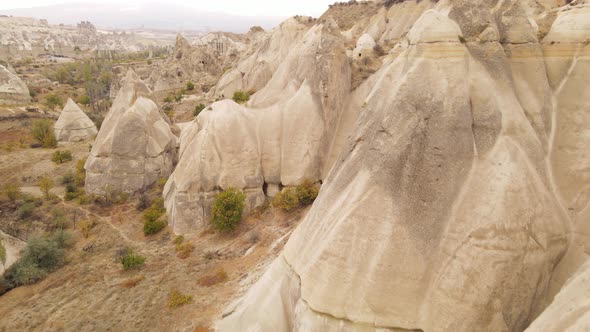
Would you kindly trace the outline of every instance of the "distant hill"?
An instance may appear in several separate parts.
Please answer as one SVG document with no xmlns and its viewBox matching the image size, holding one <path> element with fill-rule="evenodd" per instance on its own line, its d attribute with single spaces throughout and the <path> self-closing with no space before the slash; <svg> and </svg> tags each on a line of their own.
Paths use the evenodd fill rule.
<svg viewBox="0 0 590 332">
<path fill-rule="evenodd" d="M 126 8 L 116 8 L 108 4 L 83 4 L 68 4 L 52 5 L 33 8 L 12 9 L 0 10 L 0 15 L 9 15 L 47 19 L 50 24 L 74 24 L 83 20 L 90 21 L 100 28 L 107 29 L 135 29 L 139 28 L 181 31 L 213 31 L 246 32 L 252 26 L 256 25 L 268 29 L 277 25 L 286 18 L 284 17 L 256 16 L 240 16 L 217 12 L 210 12 L 198 10 L 190 7 L 172 4 L 155 3 L 140 5 L 131 5 Z"/>
</svg>

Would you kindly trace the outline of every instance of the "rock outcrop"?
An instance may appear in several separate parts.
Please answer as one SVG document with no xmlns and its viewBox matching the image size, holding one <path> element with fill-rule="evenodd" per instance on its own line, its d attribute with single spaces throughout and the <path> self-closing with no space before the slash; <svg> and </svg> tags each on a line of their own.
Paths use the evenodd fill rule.
<svg viewBox="0 0 590 332">
<path fill-rule="evenodd" d="M 55 135 L 57 140 L 63 142 L 75 142 L 89 140 L 93 138 L 98 132 L 97 127 L 72 99 L 68 98 L 67 102 L 54 126 Z"/>
<path fill-rule="evenodd" d="M 172 172 L 177 156 L 177 131 L 166 116 L 151 98 L 151 91 L 130 68 L 127 74 L 109 112 L 106 117 L 97 136 L 91 152 L 85 165 L 86 173 L 85 191 L 101 195 L 110 192 L 124 192 L 133 193 L 144 189 L 155 182 L 159 177 L 166 177 Z"/>
<path fill-rule="evenodd" d="M 2 275 L 5 271 L 7 269 L 19 259 L 21 255 L 21 251 L 26 247 L 26 243 L 1 231 L 0 232 L 0 243 L 4 248 L 6 252 L 6 260 L 4 264 L 0 263 L 0 275 Z"/>
<path fill-rule="evenodd" d="M 238 90 L 247 91 L 257 91 L 263 88 L 269 81 L 277 69 L 286 58 L 292 50 L 293 45 L 300 44 L 301 40 L 310 28 L 309 23 L 310 18 L 299 17 L 297 18 L 290 18 L 268 33 L 262 32 L 258 33 L 254 36 L 249 48 L 240 59 L 237 66 L 225 72 L 211 92 L 212 98 L 231 98 L 234 92 Z"/>
<path fill-rule="evenodd" d="M 334 143 L 339 131 L 339 127 L 346 109 L 344 102 L 350 90 L 350 68 L 340 31 L 333 21 L 327 21 L 314 27 L 296 45 L 289 45 L 291 50 L 265 87 L 253 95 L 248 108 L 227 100 L 215 103 L 197 117 L 190 128 L 182 132 L 179 163 L 164 189 L 165 203 L 171 225 L 176 233 L 196 233 L 208 224 L 208 210 L 214 196 L 218 191 L 232 187 L 244 190 L 248 198 L 248 209 L 264 203 L 265 192 L 276 192 L 280 186 L 296 185 L 305 180 L 321 181 L 333 163 L 329 158 L 341 145 Z"/>
<path fill-rule="evenodd" d="M 567 283 L 555 298 L 553 302 L 524 332 L 566 331 L 577 332 L 582 332 L 590 330 L 590 262 L 589 260 Z"/>
<path fill-rule="evenodd" d="M 193 82 L 197 88 L 206 91 L 215 84 L 223 73 L 224 68 L 232 67 L 238 59 L 241 44 L 235 42 L 231 44 L 228 40 L 229 38 L 223 35 L 217 36 L 210 34 L 208 38 L 201 38 L 196 45 L 191 45 L 187 39 L 181 35 L 177 35 L 174 51 L 152 74 L 149 81 L 154 91 L 160 91 L 178 89 L 183 88 L 188 80 Z"/>
<path fill-rule="evenodd" d="M 560 266 L 570 256 L 578 267 L 587 251 L 585 214 L 588 204 L 586 154 L 585 114 L 590 108 L 587 92 L 589 38 L 588 1 L 575 1 L 562 8 L 543 7 L 547 16 L 531 10 L 534 1 L 406 1 L 383 9 L 389 18 L 396 8 L 407 13 L 411 5 L 425 6 L 402 22 L 367 25 L 367 31 L 377 42 L 399 38 L 380 70 L 360 85 L 345 104 L 362 109 L 346 148 L 333 166 L 311 211 L 290 238 L 281 255 L 245 296 L 234 303 L 217 327 L 221 331 L 249 330 L 262 331 L 365 331 L 386 330 L 461 331 L 523 331 L 546 306 L 554 284 L 572 275 L 573 270 Z M 587 327 L 587 308 L 584 297 L 570 297 L 579 276 L 563 290 L 535 327 Z M 579 304 L 566 316 L 579 321 L 544 325 L 544 316 L 557 317 L 564 296 Z M 544 40 L 535 19 L 552 15 L 556 18 Z M 393 29 L 388 25 L 409 23 L 410 30 Z M 381 12 L 369 20 L 382 20 Z M 563 270 L 563 278 L 553 272 Z"/>
<path fill-rule="evenodd" d="M 155 44 L 163 44 L 168 45 L 169 41 L 163 42 L 155 38 L 151 39 L 145 36 L 137 36 L 131 33 L 99 33 L 91 22 L 80 22 L 77 26 L 67 25 L 49 25 L 47 20 L 24 17 L 0 16 L 0 59 L 29 57 L 44 54 L 55 54 L 71 56 L 76 56 L 80 50 L 105 50 L 135 52 L 142 51 Z"/>
<path fill-rule="evenodd" d="M 31 99 L 29 91 L 26 85 L 16 74 L 8 68 L 0 64 L 0 104 L 20 104 L 30 102 Z"/>
</svg>

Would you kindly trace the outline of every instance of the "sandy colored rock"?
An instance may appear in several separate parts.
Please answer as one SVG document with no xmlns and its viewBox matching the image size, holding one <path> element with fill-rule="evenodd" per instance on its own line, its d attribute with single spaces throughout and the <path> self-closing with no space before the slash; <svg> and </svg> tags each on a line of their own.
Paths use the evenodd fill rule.
<svg viewBox="0 0 590 332">
<path fill-rule="evenodd" d="M 13 72 L 6 67 L 0 64 L 0 104 L 16 104 L 27 103 L 31 100 L 30 96 L 29 91 L 25 83 Z"/>
<path fill-rule="evenodd" d="M 54 126 L 55 135 L 57 140 L 63 142 L 75 142 L 89 140 L 93 138 L 98 132 L 97 127 L 72 99 L 68 98 L 68 99 L 57 121 Z"/>
<path fill-rule="evenodd" d="M 519 2 L 505 2 L 495 5 L 488 1 L 442 1 L 421 14 L 378 71 L 351 95 L 354 104 L 363 99 L 361 113 L 343 153 L 339 156 L 308 216 L 292 235 L 282 254 L 252 289 L 228 308 L 228 315 L 217 324 L 218 331 L 248 330 L 261 331 L 372 331 L 391 329 L 434 331 L 522 331 L 544 310 L 551 294 L 555 270 L 574 247 L 579 256 L 590 243 L 579 234 L 587 234 L 586 222 L 572 218 L 571 201 L 586 207 L 585 155 L 583 110 L 588 109 L 585 92 L 588 88 L 585 60 L 587 45 L 572 37 L 564 38 L 570 45 L 540 44 L 535 19 L 538 15 Z M 579 29 L 571 35 L 590 37 L 590 33 L 578 31 L 586 25 L 586 2 L 563 8 L 546 38 L 549 42 L 569 27 Z M 569 315 L 578 320 L 539 326 L 586 328 L 587 324 L 586 296 L 576 301 Z M 382 31 L 372 36 L 378 41 Z M 551 311 L 547 317 L 559 316 Z"/>
<path fill-rule="evenodd" d="M 5 264 L 0 264 L 0 275 L 4 273 L 6 269 L 7 269 L 19 259 L 21 255 L 21 251 L 26 247 L 26 243 L 1 231 L 0 232 L 0 242 L 6 250 L 6 260 Z"/>
<path fill-rule="evenodd" d="M 254 38 L 249 48 L 240 59 L 236 68 L 226 71 L 214 88 L 211 92 L 211 96 L 215 98 L 231 98 L 234 92 L 238 90 L 247 91 L 257 91 L 263 88 L 269 81 L 273 77 L 274 73 L 283 62 L 292 50 L 293 45 L 301 43 L 301 39 L 309 29 L 308 22 L 304 16 L 297 18 L 291 18 L 285 21 L 269 32 L 258 33 Z"/>
<path fill-rule="evenodd" d="M 134 192 L 144 189 L 161 177 L 166 177 L 172 172 L 176 159 L 177 137 L 174 133 L 178 130 L 173 127 L 165 115 L 151 98 L 151 91 L 139 78 L 134 72 L 130 69 L 114 102 L 102 125 L 85 166 L 86 172 L 85 190 L 89 193 L 102 194 L 109 192 Z"/>
<path fill-rule="evenodd" d="M 582 332 L 590 330 L 590 261 L 587 261 L 580 269 L 567 283 L 556 296 L 552 304 L 524 331 L 528 332 L 559 331 Z"/>
<path fill-rule="evenodd" d="M 204 110 L 182 134 L 179 163 L 164 189 L 165 202 L 171 226 L 177 234 L 198 232 L 208 224 L 209 207 L 216 193 L 230 187 L 245 190 L 248 210 L 263 203 L 265 198 L 264 188 L 272 188 L 266 194 L 273 195 L 279 185 L 297 185 L 305 180 L 318 181 L 324 178 L 331 165 L 328 157 L 331 151 L 343 147 L 334 142 L 341 119 L 346 117 L 344 101 L 350 90 L 350 72 L 348 60 L 345 54 L 343 39 L 334 21 L 327 21 L 312 28 L 300 43 L 289 46 L 290 52 L 265 87 L 252 96 L 249 108 L 228 100 L 217 102 Z"/>
</svg>

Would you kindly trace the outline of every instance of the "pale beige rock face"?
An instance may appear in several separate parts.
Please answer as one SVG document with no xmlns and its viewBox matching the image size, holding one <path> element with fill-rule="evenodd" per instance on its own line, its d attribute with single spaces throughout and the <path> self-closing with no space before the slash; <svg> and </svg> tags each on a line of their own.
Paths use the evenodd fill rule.
<svg viewBox="0 0 590 332">
<path fill-rule="evenodd" d="M 57 140 L 63 142 L 78 142 L 92 139 L 98 132 L 98 131 L 94 123 L 90 119 L 72 99 L 68 98 L 67 102 L 58 119 L 54 126 L 55 135 Z"/>
<path fill-rule="evenodd" d="M 27 103 L 31 100 L 30 96 L 29 91 L 25 83 L 14 73 L 4 66 L 0 65 L 0 104 L 16 104 Z"/>
<path fill-rule="evenodd" d="M 233 94 L 236 90 L 248 91 L 253 90 L 257 91 L 263 88 L 270 80 L 277 69 L 284 61 L 294 46 L 299 43 L 301 39 L 309 29 L 309 27 L 296 18 L 290 18 L 271 31 L 258 34 L 248 49 L 239 61 L 237 67 L 224 73 L 224 74 L 211 92 L 212 96 L 216 98 L 231 98 Z"/>
<path fill-rule="evenodd" d="M 573 271 L 564 268 L 563 277 L 556 276 L 566 258 L 575 256 L 576 270 L 589 251 L 586 188 L 584 109 L 588 111 L 587 98 L 587 43 L 590 33 L 577 31 L 561 43 L 537 42 L 538 27 L 524 2 L 456 1 L 439 1 L 434 9 L 423 12 L 406 36 L 393 50 L 381 69 L 352 93 L 349 105 L 361 105 L 362 110 L 344 152 L 340 154 L 308 216 L 294 232 L 281 255 L 256 285 L 230 307 L 230 314 L 216 325 L 219 331 L 376 331 L 401 329 L 431 331 L 523 331 L 546 306 L 552 285 L 571 276 Z M 544 325 L 543 316 L 555 317 L 566 308 L 557 304 L 540 317 L 540 331 L 546 326 L 582 328 L 588 327 L 587 296 L 575 297 L 566 286 L 564 296 L 576 303 L 564 317 L 577 320 Z M 579 30 L 586 26 L 587 3 L 561 9 L 546 39 L 551 41 L 572 26 Z"/>
<path fill-rule="evenodd" d="M 85 190 L 90 193 L 99 194 L 122 191 L 132 193 L 143 189 L 155 182 L 159 177 L 166 177 L 172 172 L 177 156 L 176 148 L 177 144 L 176 130 L 150 97 L 151 91 L 131 69 L 126 76 L 109 112 L 102 125 L 85 166 L 86 172 Z"/>
<path fill-rule="evenodd" d="M 587 261 L 580 269 L 567 283 L 557 295 L 550 306 L 524 331 L 528 332 L 562 331 L 575 332 L 584 332 L 590 330 L 590 261 Z"/>
<path fill-rule="evenodd" d="M 339 127 L 343 119 L 348 120 L 355 115 L 342 115 L 346 109 L 344 103 L 350 90 L 350 72 L 348 60 L 345 54 L 343 38 L 332 20 L 313 27 L 306 35 L 305 41 L 290 47 L 291 51 L 265 87 L 253 96 L 250 103 L 253 107 L 244 107 L 228 99 L 213 104 L 199 115 L 190 128 L 186 128 L 181 136 L 180 159 L 164 190 L 165 201 L 170 223 L 176 233 L 196 233 L 207 225 L 209 208 L 215 194 L 224 189 L 232 187 L 244 190 L 248 198 L 247 209 L 263 204 L 265 198 L 264 187 L 270 188 L 266 194 L 271 196 L 275 194 L 279 185 L 296 185 L 307 179 L 314 181 L 322 180 L 331 166 L 329 156 L 343 145 L 334 143 L 336 137 L 342 138 Z"/>
<path fill-rule="evenodd" d="M 25 242 L 11 236 L 0 231 L 0 242 L 4 247 L 6 251 L 6 260 L 5 264 L 0 264 L 0 275 L 4 273 L 6 269 L 7 269 L 19 259 L 21 255 L 21 251 L 25 248 L 26 244 Z"/>
</svg>

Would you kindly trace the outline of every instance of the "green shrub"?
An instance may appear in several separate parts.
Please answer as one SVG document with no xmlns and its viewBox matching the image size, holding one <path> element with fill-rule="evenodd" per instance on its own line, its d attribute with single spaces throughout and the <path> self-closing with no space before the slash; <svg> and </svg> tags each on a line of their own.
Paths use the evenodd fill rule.
<svg viewBox="0 0 590 332">
<path fill-rule="evenodd" d="M 199 115 L 203 109 L 205 109 L 206 106 L 204 104 L 200 103 L 201 104 L 196 105 L 194 110 L 193 112 L 193 116 L 195 117 Z"/>
<path fill-rule="evenodd" d="M 175 94 L 174 99 L 176 102 L 180 102 L 182 99 L 185 91 L 184 90 L 180 90 L 182 91 L 179 91 Z"/>
<path fill-rule="evenodd" d="M 170 94 L 164 98 L 163 101 L 163 102 L 167 103 L 171 103 L 173 101 L 174 97 L 175 96 Z"/>
<path fill-rule="evenodd" d="M 150 207 L 143 212 L 142 216 L 144 220 L 144 235 L 151 235 L 155 234 L 159 232 L 166 227 L 167 223 L 164 217 L 166 211 L 164 207 L 164 203 L 163 198 L 158 198 L 153 201 Z"/>
<path fill-rule="evenodd" d="M 301 185 L 296 186 L 296 193 L 300 204 L 304 206 L 312 204 L 317 197 L 319 192 L 318 188 L 309 180 L 305 180 Z"/>
<path fill-rule="evenodd" d="M 290 211 L 298 207 L 300 203 L 298 198 L 297 191 L 295 187 L 286 187 L 279 193 L 274 197 L 273 201 L 273 205 L 280 208 L 285 211 Z"/>
<path fill-rule="evenodd" d="M 72 235 L 72 233 L 66 230 L 61 229 L 56 231 L 52 234 L 51 239 L 56 243 L 59 248 L 71 248 L 75 243 L 75 241 Z"/>
<path fill-rule="evenodd" d="M 120 260 L 122 265 L 125 270 L 136 269 L 137 269 L 143 266 L 145 262 L 145 257 L 134 253 L 134 250 L 130 248 L 126 248 L 123 253 Z"/>
<path fill-rule="evenodd" d="M 4 274 L 0 294 L 10 289 L 23 285 L 32 284 L 46 277 L 47 274 L 63 266 L 65 262 L 65 248 L 72 245 L 71 236 L 66 232 L 58 232 L 51 234 L 39 235 L 31 237 L 27 242 L 27 245 L 20 259 L 11 266 Z"/>
<path fill-rule="evenodd" d="M 13 202 L 17 200 L 21 195 L 21 190 L 19 184 L 15 183 L 10 183 L 5 185 L 2 191 L 9 200 Z"/>
<path fill-rule="evenodd" d="M 63 102 L 62 100 L 58 95 L 52 94 L 48 94 L 45 98 L 45 104 L 50 110 L 54 110 L 56 107 L 60 106 L 60 108 L 63 104 Z"/>
<path fill-rule="evenodd" d="M 144 228 L 143 226 L 144 235 L 151 235 L 159 233 L 159 232 L 165 228 L 167 224 L 165 220 L 158 219 L 160 220 L 152 221 L 144 221 Z"/>
<path fill-rule="evenodd" d="M 246 102 L 250 99 L 250 95 L 246 92 L 240 90 L 236 90 L 238 91 L 235 91 L 232 98 L 236 103 L 241 104 L 242 104 Z"/>
<path fill-rule="evenodd" d="M 38 141 L 44 148 L 52 148 L 57 147 L 57 141 L 55 137 L 53 129 L 53 125 L 51 121 L 46 119 L 39 119 L 32 122 L 31 133 L 34 139 Z"/>
<path fill-rule="evenodd" d="M 85 183 L 86 172 L 84 168 L 87 158 L 82 158 L 84 159 L 79 159 L 76 164 L 75 171 L 74 180 L 74 184 L 78 187 L 83 187 Z"/>
<path fill-rule="evenodd" d="M 67 217 L 66 217 L 65 213 L 60 209 L 56 208 L 52 210 L 53 221 L 54 225 L 57 229 L 63 229 L 67 227 L 68 223 Z"/>
<path fill-rule="evenodd" d="M 193 91 L 195 86 L 194 85 L 191 81 L 188 81 L 186 84 L 186 90 L 189 91 Z"/>
<path fill-rule="evenodd" d="M 90 104 L 90 98 L 86 95 L 82 95 L 77 99 L 77 103 L 79 104 L 86 105 L 86 106 Z"/>
<path fill-rule="evenodd" d="M 19 207 L 17 211 L 17 214 L 20 220 L 24 220 L 29 218 L 34 215 L 33 214 L 36 207 L 34 203 L 28 202 L 26 202 Z"/>
<path fill-rule="evenodd" d="M 54 163 L 60 164 L 73 160 L 73 157 L 71 151 L 67 150 L 61 151 L 57 150 L 59 151 L 56 151 L 52 154 L 51 159 Z"/>
<path fill-rule="evenodd" d="M 215 229 L 222 231 L 231 231 L 236 228 L 236 227 L 241 220 L 246 198 L 246 194 L 236 189 L 230 188 L 216 195 L 210 211 L 210 217 L 211 223 Z"/>
<path fill-rule="evenodd" d="M 53 182 L 49 177 L 45 176 L 41 178 L 38 184 L 39 187 L 41 191 L 47 200 L 49 197 L 50 191 L 53 187 L 54 183 Z"/>
</svg>

